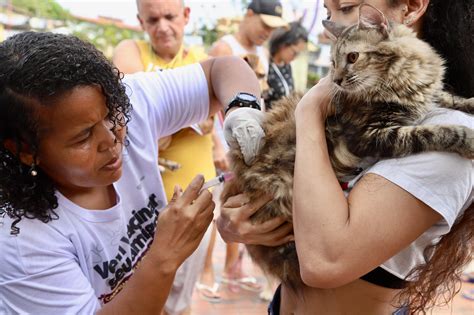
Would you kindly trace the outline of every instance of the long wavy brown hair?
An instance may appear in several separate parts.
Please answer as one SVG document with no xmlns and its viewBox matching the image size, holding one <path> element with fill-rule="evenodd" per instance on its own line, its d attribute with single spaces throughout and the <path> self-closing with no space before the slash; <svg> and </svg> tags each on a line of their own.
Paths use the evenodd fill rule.
<svg viewBox="0 0 474 315">
<path fill-rule="evenodd" d="M 460 217 L 449 233 L 443 236 L 438 243 L 425 249 L 425 258 L 427 263 L 411 271 L 411 274 L 417 274 L 418 280 L 410 283 L 400 294 L 400 302 L 408 303 L 411 314 L 425 314 L 427 309 L 448 304 L 459 291 L 461 287 L 460 277 L 464 266 L 472 260 L 472 255 L 474 251 L 474 204 L 471 204 L 462 217 Z"/>
<path fill-rule="evenodd" d="M 464 267 L 472 260 L 474 252 L 474 204 L 471 204 L 465 211 L 463 216 L 459 218 L 449 233 L 443 236 L 437 244 L 425 249 L 426 264 L 420 266 L 410 273 L 417 276 L 418 280 L 409 284 L 400 294 L 400 302 L 408 304 L 411 314 L 426 314 L 426 310 L 434 307 L 448 304 L 459 291 L 461 287 L 460 277 Z M 472 97 L 474 93 L 474 64 L 471 60 L 474 49 L 474 39 L 471 35 L 474 31 L 474 5 L 472 1 L 458 0 L 430 0 L 427 10 L 423 18 L 421 37 L 430 44 L 445 58 L 447 66 L 446 88 L 456 94 L 466 97 Z M 398 5 L 401 0 L 387 0 L 390 5 Z"/>
</svg>

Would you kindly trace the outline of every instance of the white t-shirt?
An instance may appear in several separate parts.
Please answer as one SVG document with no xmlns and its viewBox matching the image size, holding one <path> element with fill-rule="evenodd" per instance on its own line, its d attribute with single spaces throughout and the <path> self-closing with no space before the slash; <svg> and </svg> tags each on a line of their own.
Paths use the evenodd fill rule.
<svg viewBox="0 0 474 315">
<path fill-rule="evenodd" d="M 207 81 L 200 65 L 195 65 L 159 72 L 140 73 L 127 76 L 123 79 L 133 108 L 128 126 L 129 145 L 123 151 L 123 176 L 114 185 L 117 195 L 117 204 L 108 210 L 86 210 L 73 203 L 58 192 L 58 208 L 54 210 L 59 218 L 48 223 L 24 218 L 17 224 L 21 232 L 15 236 L 11 235 L 12 219 L 3 213 L 0 217 L 0 314 L 22 313 L 37 314 L 92 314 L 119 292 L 149 248 L 156 228 L 156 221 L 160 211 L 166 204 L 166 198 L 157 165 L 157 141 L 160 137 L 172 134 L 185 126 L 202 121 L 208 117 L 209 101 Z"/>
<path fill-rule="evenodd" d="M 234 35 L 229 34 L 222 37 L 221 40 L 230 46 L 233 55 L 236 56 L 242 57 L 250 53 L 253 53 L 258 56 L 260 61 L 262 64 L 265 74 L 267 74 L 269 69 L 269 58 L 268 54 L 263 46 L 256 46 L 255 51 L 253 52 L 246 49 L 239 43 Z"/>
<path fill-rule="evenodd" d="M 383 160 L 370 167 L 367 172 L 377 174 L 383 177 L 402 188 L 423 202 L 441 215 L 443 219 L 425 232 L 418 239 L 403 250 L 382 264 L 382 268 L 400 278 L 404 279 L 414 267 L 426 263 L 422 253 L 427 246 L 438 241 L 440 236 L 448 233 L 456 220 L 473 201 L 474 196 L 473 192 L 474 172 L 473 161 L 463 158 L 455 153 L 429 152 L 414 155 L 403 158 Z M 423 124 L 451 125 L 463 125 L 474 129 L 474 117 L 461 112 L 445 109 L 438 109 L 425 119 Z"/>
</svg>

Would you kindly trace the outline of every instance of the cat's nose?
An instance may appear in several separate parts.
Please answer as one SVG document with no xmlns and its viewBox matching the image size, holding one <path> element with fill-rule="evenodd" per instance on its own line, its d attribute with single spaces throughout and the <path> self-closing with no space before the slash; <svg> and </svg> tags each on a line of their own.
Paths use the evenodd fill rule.
<svg viewBox="0 0 474 315">
<path fill-rule="evenodd" d="M 342 82 L 343 82 L 343 78 L 341 77 L 342 78 L 336 77 L 334 77 L 333 82 L 340 86 L 341 86 Z"/>
</svg>

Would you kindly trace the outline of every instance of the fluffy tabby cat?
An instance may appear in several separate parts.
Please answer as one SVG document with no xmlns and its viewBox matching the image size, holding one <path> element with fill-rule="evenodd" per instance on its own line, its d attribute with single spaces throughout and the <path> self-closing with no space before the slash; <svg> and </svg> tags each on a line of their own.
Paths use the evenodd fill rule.
<svg viewBox="0 0 474 315">
<path fill-rule="evenodd" d="M 363 158 L 370 158 L 374 161 L 381 158 L 400 157 L 424 151 L 442 151 L 455 152 L 469 158 L 474 157 L 474 130 L 463 126 L 417 125 L 436 106 L 462 110 L 472 114 L 474 110 L 474 98 L 466 99 L 456 97 L 442 91 L 444 70 L 443 60 L 428 44 L 417 38 L 415 33 L 405 25 L 390 24 L 381 12 L 367 4 L 360 7 L 359 24 L 345 28 L 328 21 L 324 23 L 327 30 L 337 39 L 332 49 L 333 66 L 329 74 L 337 85 L 332 102 L 336 113 L 327 119 L 326 134 L 331 161 L 338 177 L 342 181 L 357 175 Z M 263 222 L 277 216 L 283 216 L 292 221 L 292 192 L 296 137 L 294 111 L 299 98 L 285 99 L 268 112 L 263 126 L 266 136 L 264 145 L 251 166 L 246 166 L 239 148 L 231 148 L 232 169 L 237 178 L 224 191 L 224 197 L 237 190 L 245 192 L 253 201 L 267 194 L 273 195 L 274 199 L 252 216 L 253 222 Z M 278 247 L 247 245 L 250 255 L 265 271 L 280 278 L 283 282 L 293 287 L 297 287 L 302 284 L 300 275 L 294 242 Z"/>
</svg>

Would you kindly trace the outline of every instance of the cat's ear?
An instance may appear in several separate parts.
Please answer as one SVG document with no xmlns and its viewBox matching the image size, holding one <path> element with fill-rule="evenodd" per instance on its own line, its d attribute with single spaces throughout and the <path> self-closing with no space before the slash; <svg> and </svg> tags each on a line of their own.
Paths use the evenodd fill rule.
<svg viewBox="0 0 474 315">
<path fill-rule="evenodd" d="M 324 27 L 327 31 L 327 35 L 329 36 L 331 40 L 336 41 L 337 39 L 342 33 L 345 29 L 346 27 L 344 26 L 331 21 L 325 20 L 323 20 L 322 23 Z"/>
<path fill-rule="evenodd" d="M 361 4 L 359 11 L 359 21 L 358 25 L 359 29 L 376 29 L 380 31 L 384 36 L 388 36 L 389 29 L 390 25 L 388 20 L 382 12 L 376 8 L 368 4 Z"/>
</svg>

